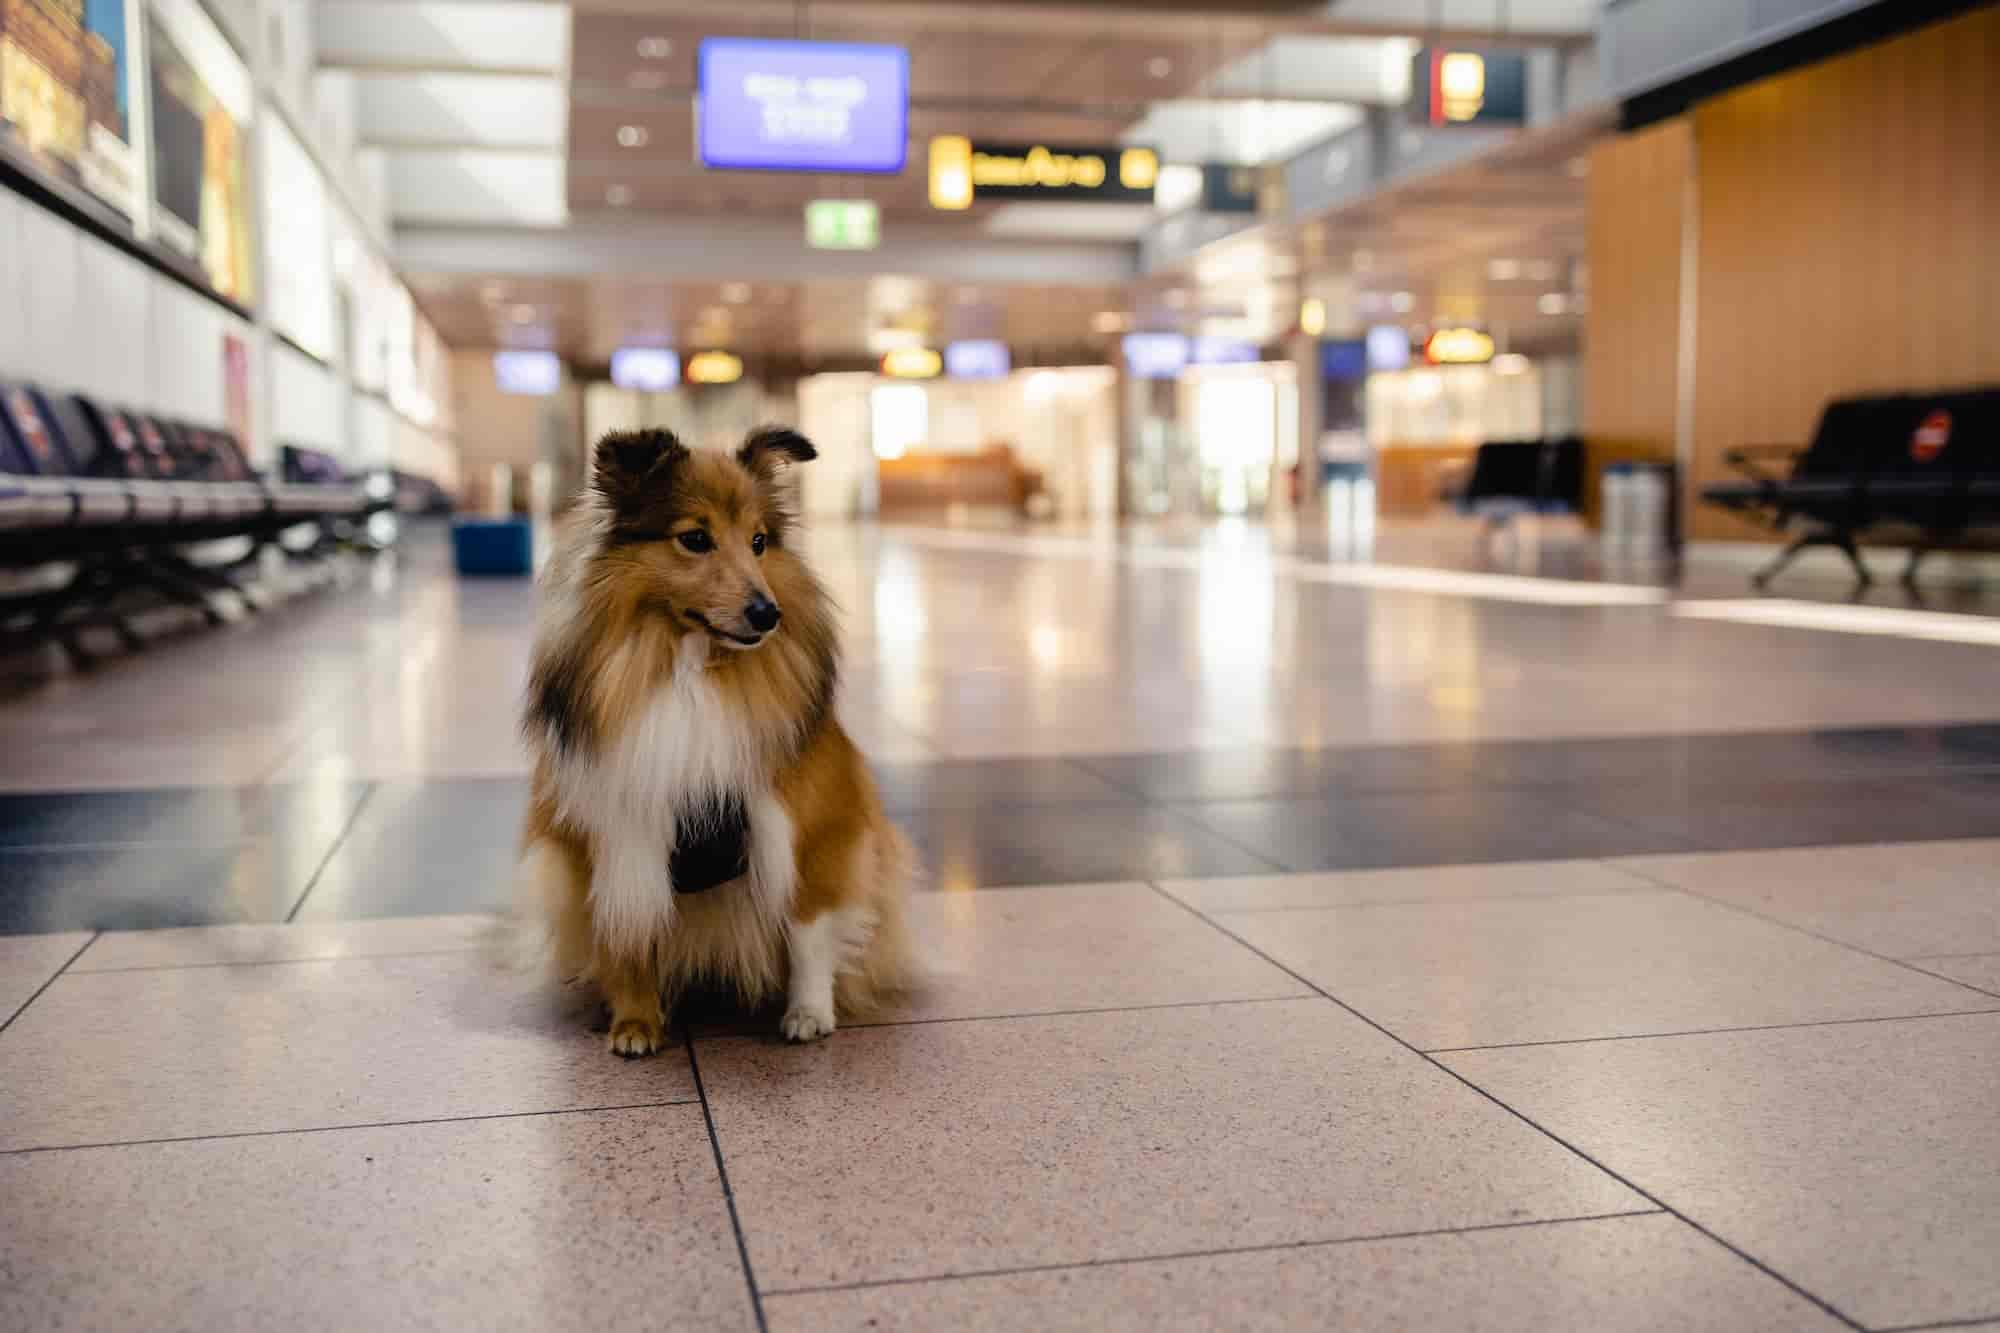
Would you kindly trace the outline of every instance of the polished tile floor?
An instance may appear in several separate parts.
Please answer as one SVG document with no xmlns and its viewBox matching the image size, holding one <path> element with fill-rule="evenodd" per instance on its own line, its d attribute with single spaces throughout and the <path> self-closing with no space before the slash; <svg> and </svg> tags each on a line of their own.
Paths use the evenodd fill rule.
<svg viewBox="0 0 2000 1333">
<path fill-rule="evenodd" d="M 840 528 L 813 539 L 849 631 L 843 713 L 932 871 L 914 914 L 935 977 L 899 1011 L 811 1048 L 784 1047 L 737 1014 L 693 1012 L 666 1056 L 617 1062 L 579 1016 L 489 962 L 525 781 L 513 727 L 531 607 L 520 585 L 453 581 L 432 538 L 266 616 L 81 675 L 13 685 L 0 715 L 0 1328 L 1823 1329 L 2000 1326 L 2000 662 L 1980 616 L 1840 618 L 1832 596 L 1798 601 L 1812 628 L 1701 614 L 1744 590 L 1715 574 L 1670 591 L 1557 562 L 1559 578 L 1529 579 L 1454 562 L 1344 564 L 1318 541 L 1230 527 L 1146 534 Z"/>
</svg>

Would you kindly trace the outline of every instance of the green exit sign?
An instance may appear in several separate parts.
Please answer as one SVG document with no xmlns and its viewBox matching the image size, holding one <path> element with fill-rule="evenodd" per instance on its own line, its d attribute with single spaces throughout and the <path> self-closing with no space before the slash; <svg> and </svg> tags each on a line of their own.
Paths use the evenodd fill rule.
<svg viewBox="0 0 2000 1333">
<path fill-rule="evenodd" d="M 809 202 L 805 210 L 807 244 L 810 248 L 844 250 L 872 250 L 878 246 L 880 237 L 880 207 L 872 200 L 822 199 Z"/>
</svg>

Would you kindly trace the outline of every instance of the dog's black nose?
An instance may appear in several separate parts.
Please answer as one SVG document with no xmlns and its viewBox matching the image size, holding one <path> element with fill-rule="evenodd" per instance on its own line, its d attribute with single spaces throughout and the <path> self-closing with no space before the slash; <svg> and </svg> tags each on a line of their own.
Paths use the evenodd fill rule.
<svg viewBox="0 0 2000 1333">
<path fill-rule="evenodd" d="M 747 621 L 754 629 L 761 633 L 767 633 L 776 627 L 781 617 L 780 608 L 767 597 L 758 596 L 751 599 L 745 608 L 744 614 Z"/>
</svg>

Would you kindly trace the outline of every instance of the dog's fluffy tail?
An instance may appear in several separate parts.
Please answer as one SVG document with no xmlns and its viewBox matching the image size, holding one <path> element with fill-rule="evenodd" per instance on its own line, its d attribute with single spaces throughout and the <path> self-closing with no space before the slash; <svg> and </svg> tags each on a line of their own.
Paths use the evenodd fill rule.
<svg viewBox="0 0 2000 1333">
<path fill-rule="evenodd" d="M 900 831 L 885 823 L 880 825 L 876 842 L 875 893 L 870 934 L 851 963 L 838 976 L 838 1006 L 844 1019 L 874 1018 L 897 1001 L 923 989 L 929 976 L 920 959 L 907 920 L 907 904 L 921 871 L 915 851 Z"/>
</svg>

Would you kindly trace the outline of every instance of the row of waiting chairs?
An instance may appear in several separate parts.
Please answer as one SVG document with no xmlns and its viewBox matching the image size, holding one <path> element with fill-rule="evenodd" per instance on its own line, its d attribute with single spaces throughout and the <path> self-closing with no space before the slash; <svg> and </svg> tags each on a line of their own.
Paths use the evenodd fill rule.
<svg viewBox="0 0 2000 1333">
<path fill-rule="evenodd" d="M 363 485 L 336 472 L 308 485 L 260 478 L 231 434 L 99 403 L 86 395 L 46 393 L 29 384 L 0 382 L 0 562 L 15 566 L 65 558 L 91 550 L 265 533 L 300 522 L 359 517 L 371 503 Z"/>
<path fill-rule="evenodd" d="M 0 381 L 0 570 L 66 566 L 68 574 L 52 587 L 34 585 L 27 593 L 0 593 L 0 623 L 24 622 L 29 638 L 55 637 L 84 658 L 74 630 L 99 616 L 133 648 L 140 642 L 128 619 L 111 608 L 137 587 L 200 610 L 213 622 L 224 618 L 216 595 L 233 592 L 248 609 L 257 602 L 233 576 L 274 542 L 293 556 L 322 554 L 338 532 L 362 529 L 372 513 L 393 503 L 397 487 L 386 477 L 364 480 L 348 476 L 328 454 L 287 448 L 282 467 L 269 476 L 253 470 L 239 442 L 230 433 L 103 403 L 87 395 L 48 392 L 29 383 Z M 250 538 L 249 549 L 221 562 L 203 562 L 191 554 L 210 542 Z M 311 534 L 305 546 L 281 542 L 279 536 L 303 529 Z"/>
</svg>

